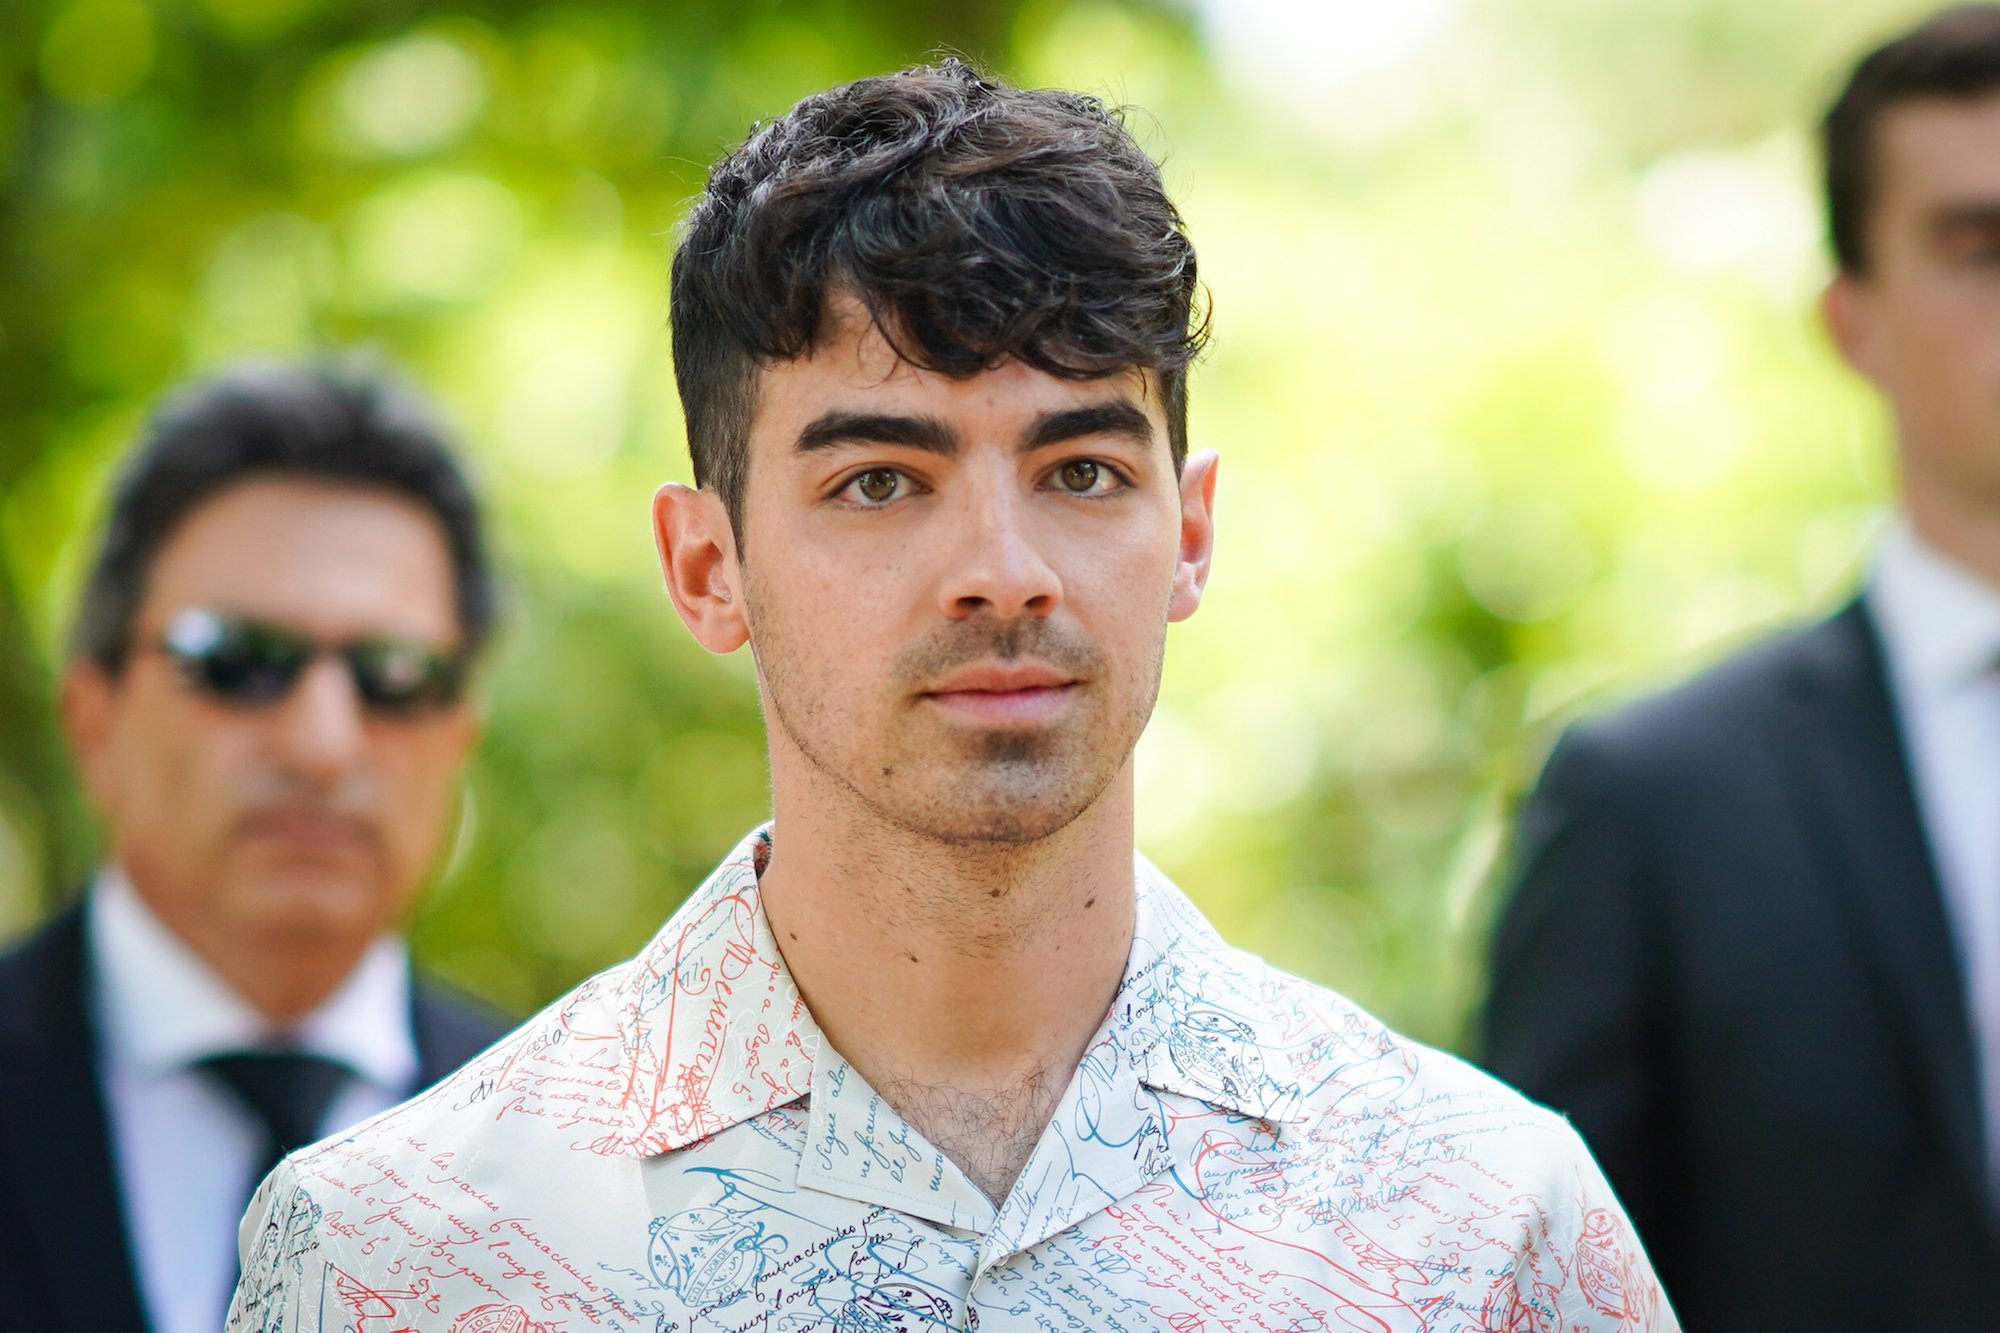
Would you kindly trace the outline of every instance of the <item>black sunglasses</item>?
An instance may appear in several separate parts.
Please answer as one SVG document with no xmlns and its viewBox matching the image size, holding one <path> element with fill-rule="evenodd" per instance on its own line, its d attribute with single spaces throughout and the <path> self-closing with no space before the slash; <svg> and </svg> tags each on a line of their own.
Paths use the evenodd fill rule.
<svg viewBox="0 0 2000 1333">
<path fill-rule="evenodd" d="M 177 663 L 189 684 L 218 699 L 247 707 L 273 703 L 285 697 L 311 662 L 328 653 L 344 662 L 359 698 L 368 711 L 383 716 L 406 717 L 448 708 L 460 699 L 466 672 L 464 654 L 440 652 L 414 641 L 380 636 L 330 643 L 273 623 L 191 607 L 170 618 L 157 646 Z"/>
</svg>

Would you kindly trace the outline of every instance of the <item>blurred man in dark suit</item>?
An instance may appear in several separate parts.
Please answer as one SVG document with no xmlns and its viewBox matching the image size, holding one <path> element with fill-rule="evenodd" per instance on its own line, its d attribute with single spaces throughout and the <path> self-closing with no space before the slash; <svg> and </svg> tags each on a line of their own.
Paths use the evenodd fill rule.
<svg viewBox="0 0 2000 1333">
<path fill-rule="evenodd" d="M 106 862 L 80 901 L 0 959 L 0 1324 L 52 1333 L 213 1333 L 234 1282 L 236 1225 L 251 1188 L 280 1153 L 392 1105 L 462 1063 L 499 1033 L 487 1017 L 411 979 L 406 952 L 392 934 L 451 829 L 459 772 L 478 729 L 463 686 L 490 623 L 493 599 L 474 502 L 436 424 L 406 388 L 357 368 L 245 365 L 166 402 L 124 470 L 81 603 L 62 689 L 62 712 L 88 792 L 108 825 Z"/>
<path fill-rule="evenodd" d="M 2000 1329 L 2000 660 L 2000 8 L 1982 5 L 1945 12 L 1866 57 L 1824 121 L 1831 231 L 1839 269 L 1823 300 L 1824 319 L 1845 359 L 1883 392 L 1893 413 L 1902 496 L 1863 595 L 1828 621 L 1762 644 L 1660 698 L 1574 727 L 1555 749 L 1523 819 L 1516 890 L 1497 931 L 1484 1053 L 1493 1071 L 1574 1117 L 1629 1209 L 1691 1329 Z"/>
</svg>

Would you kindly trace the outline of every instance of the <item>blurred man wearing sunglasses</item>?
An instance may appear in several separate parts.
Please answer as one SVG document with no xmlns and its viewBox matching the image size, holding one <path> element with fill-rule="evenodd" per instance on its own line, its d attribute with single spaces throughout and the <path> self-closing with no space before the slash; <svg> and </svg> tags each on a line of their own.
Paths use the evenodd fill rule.
<svg viewBox="0 0 2000 1333">
<path fill-rule="evenodd" d="M 184 391 L 164 404 L 122 473 L 77 618 L 61 704 L 81 774 L 107 825 L 106 863 L 81 900 L 0 961 L 0 1324 L 83 1333 L 213 1333 L 235 1277 L 235 1227 L 251 1188 L 280 1153 L 382 1109 L 450 1071 L 498 1034 L 488 1019 L 413 979 L 394 931 L 452 828 L 459 772 L 477 729 L 462 689 L 490 623 L 493 599 L 474 502 L 436 424 L 406 388 L 357 368 L 250 365 Z"/>
</svg>

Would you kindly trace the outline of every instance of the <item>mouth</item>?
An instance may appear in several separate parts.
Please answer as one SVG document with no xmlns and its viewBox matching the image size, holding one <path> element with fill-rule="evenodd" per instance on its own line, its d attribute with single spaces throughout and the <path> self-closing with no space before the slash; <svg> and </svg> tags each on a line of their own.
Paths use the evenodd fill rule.
<svg viewBox="0 0 2000 1333">
<path fill-rule="evenodd" d="M 369 846 L 372 832 L 365 821 L 344 813 L 308 807 L 279 807 L 259 811 L 246 818 L 240 826 L 242 832 L 254 839 L 274 843 L 296 852 L 326 854 L 348 853 Z"/>
<path fill-rule="evenodd" d="M 1082 688 L 1085 682 L 1042 662 L 976 664 L 951 674 L 921 693 L 918 698 L 950 716 L 986 726 L 1031 726 L 1045 724 L 1058 716 Z"/>
</svg>

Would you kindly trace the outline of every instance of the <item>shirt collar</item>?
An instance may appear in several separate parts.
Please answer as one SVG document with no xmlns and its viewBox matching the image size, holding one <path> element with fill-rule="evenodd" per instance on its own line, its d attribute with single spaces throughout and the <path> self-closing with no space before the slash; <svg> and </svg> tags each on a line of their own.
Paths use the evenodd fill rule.
<svg viewBox="0 0 2000 1333">
<path fill-rule="evenodd" d="M 770 855 L 769 825 L 749 834 L 643 950 L 611 996 L 625 1065 L 622 1134 L 599 1147 L 645 1156 L 677 1149 L 809 1094 L 823 1039 L 784 963 L 761 904 L 756 875 Z M 1134 1073 L 1147 1087 L 1196 1098 L 1231 1113 L 1274 1121 L 1301 1119 L 1305 1092 L 1286 1052 L 1298 1043 L 1287 1038 L 1312 1025 L 1292 1001 L 1278 1002 L 1278 974 L 1246 964 L 1160 871 L 1135 853 L 1135 932 L 1123 979 L 1085 1059 Z"/>
<path fill-rule="evenodd" d="M 1284 977 L 1225 943 L 1196 907 L 1161 871 L 1135 852 L 1136 913 L 1134 946 L 1108 1023 L 1115 1038 L 1129 1047 L 1148 1087 L 1202 1100 L 1226 1112 L 1280 1123 L 1303 1119 L 1305 1092 L 1296 1068 L 1297 1033 L 1312 1029 L 1314 1016 L 1299 1012 L 1295 987 L 1286 987 Z"/>
<path fill-rule="evenodd" d="M 596 1146 L 644 1157 L 679 1148 L 807 1094 L 821 1039 L 768 927 L 756 878 L 770 855 L 770 827 L 766 825 L 747 836 L 639 954 L 609 996 L 623 1060 L 622 1127 L 616 1139 Z"/>
<path fill-rule="evenodd" d="M 2000 591 L 1925 544 L 1901 516 L 1891 523 L 1879 548 L 1868 599 L 1897 668 L 1910 686 L 1923 692 L 1951 691 L 1976 680 L 2000 663 Z"/>
<path fill-rule="evenodd" d="M 281 1035 L 153 912 L 118 867 L 103 870 L 89 899 L 88 935 L 92 942 L 94 995 L 109 1057 L 149 1077 L 174 1072 L 212 1054 L 269 1045 Z M 400 1095 L 413 1083 L 419 1066 L 410 1025 L 411 997 L 407 955 L 399 940 L 386 936 L 374 942 L 335 993 L 282 1036 L 287 1046 L 338 1059 L 387 1092 Z"/>
</svg>

